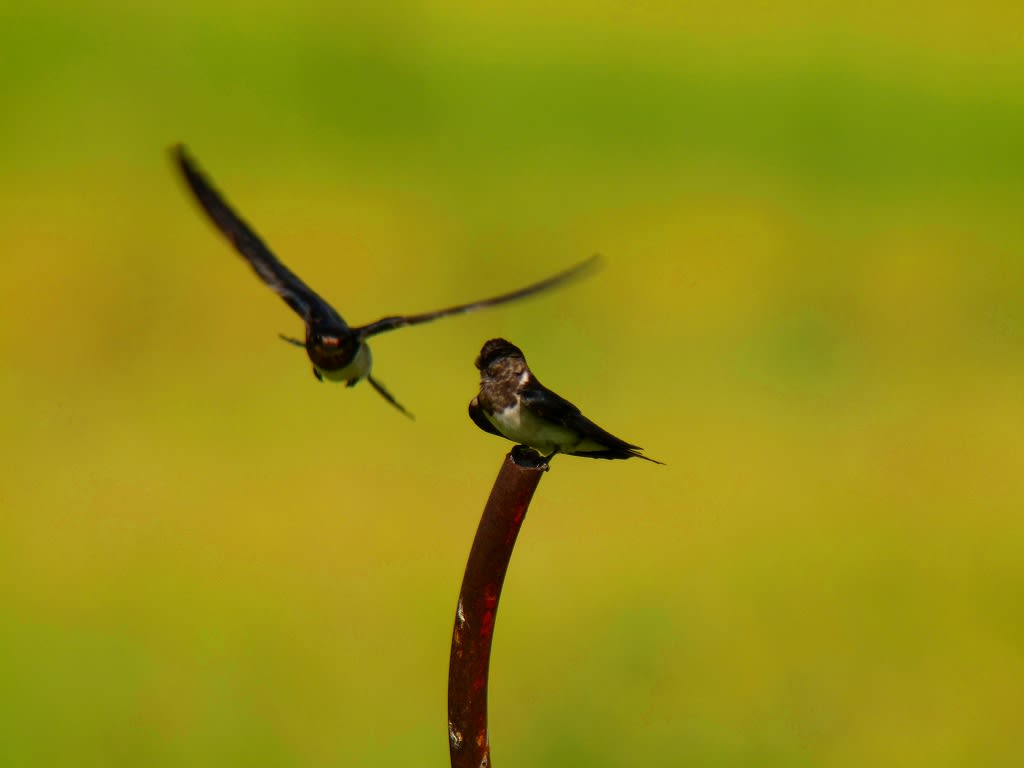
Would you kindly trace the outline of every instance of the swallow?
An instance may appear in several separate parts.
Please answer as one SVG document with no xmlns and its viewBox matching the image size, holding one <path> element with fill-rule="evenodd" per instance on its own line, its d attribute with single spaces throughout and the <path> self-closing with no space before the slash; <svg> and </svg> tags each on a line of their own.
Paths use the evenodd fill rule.
<svg viewBox="0 0 1024 768">
<path fill-rule="evenodd" d="M 481 377 L 479 394 L 469 403 L 469 417 L 482 430 L 531 448 L 542 456 L 545 463 L 559 453 L 591 458 L 612 459 L 640 458 L 658 464 L 664 463 L 641 454 L 641 448 L 612 435 L 583 415 L 577 406 L 545 387 L 533 374 L 519 348 L 504 339 L 499 338 L 486 341 L 475 363 Z"/>
<path fill-rule="evenodd" d="M 253 230 L 231 207 L 190 157 L 182 144 L 172 148 L 173 157 L 193 195 L 212 222 L 250 265 L 260 279 L 279 295 L 287 305 L 301 317 L 305 325 L 305 341 L 279 334 L 284 341 L 306 349 L 316 379 L 343 382 L 351 388 L 364 379 L 390 404 L 411 418 L 410 414 L 371 373 L 372 357 L 367 340 L 375 335 L 400 328 L 430 322 L 444 317 L 477 311 L 525 298 L 560 285 L 594 267 L 599 259 L 596 255 L 548 278 L 519 289 L 489 298 L 420 314 L 387 316 L 363 326 L 350 327 L 336 310 L 284 265 Z"/>
</svg>

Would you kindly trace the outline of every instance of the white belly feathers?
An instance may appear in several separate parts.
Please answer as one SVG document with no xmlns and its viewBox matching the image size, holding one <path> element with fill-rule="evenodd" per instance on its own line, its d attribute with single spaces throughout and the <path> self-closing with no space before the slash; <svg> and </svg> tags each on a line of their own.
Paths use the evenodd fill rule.
<svg viewBox="0 0 1024 768">
<path fill-rule="evenodd" d="M 490 422 L 505 436 L 511 440 L 529 446 L 545 456 L 549 455 L 556 450 L 568 453 L 575 449 L 579 440 L 579 435 L 563 427 L 546 422 L 538 418 L 530 411 L 520 407 L 518 397 L 516 403 L 502 411 L 486 415 Z"/>
<path fill-rule="evenodd" d="M 325 379 L 344 382 L 353 381 L 360 381 L 368 376 L 372 367 L 372 356 L 368 344 L 363 343 L 359 347 L 355 357 L 345 368 L 333 371 L 327 371 L 317 368 Z"/>
</svg>

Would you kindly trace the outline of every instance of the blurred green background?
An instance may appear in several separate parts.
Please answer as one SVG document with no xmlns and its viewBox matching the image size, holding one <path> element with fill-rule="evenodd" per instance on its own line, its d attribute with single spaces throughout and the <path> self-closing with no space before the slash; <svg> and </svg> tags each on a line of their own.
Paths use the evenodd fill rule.
<svg viewBox="0 0 1024 768">
<path fill-rule="evenodd" d="M 669 465 L 559 458 L 539 489 L 507 580 L 492 662 L 491 739 L 499 766 L 911 766 L 1012 765 L 1024 723 L 1024 471 L 1024 216 L 1024 5 L 998 2 L 873 4 L 521 3 L 495 11 L 466 2 L 400 3 L 373 10 L 328 2 L 42 3 L 0 5 L 0 253 L 0 415 L 0 764 L 12 766 L 447 766 L 445 680 L 455 596 L 480 511 L 508 444 L 474 428 L 464 411 L 478 384 L 472 361 L 483 340 L 502 334 L 523 347 L 538 376 L 600 423 Z M 303 354 L 275 339 L 302 327 L 201 217 L 166 156 L 181 140 L 287 263 L 356 323 L 462 301 L 528 282 L 599 251 L 606 268 L 593 278 L 526 304 L 386 335 L 375 341 L 375 373 L 418 418 L 410 423 L 363 385 L 353 390 L 315 383 Z"/>
</svg>

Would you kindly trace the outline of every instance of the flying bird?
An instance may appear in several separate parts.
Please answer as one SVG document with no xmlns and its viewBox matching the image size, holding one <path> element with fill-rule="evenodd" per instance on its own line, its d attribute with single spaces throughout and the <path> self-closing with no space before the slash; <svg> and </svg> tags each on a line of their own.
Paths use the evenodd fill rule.
<svg viewBox="0 0 1024 768">
<path fill-rule="evenodd" d="M 591 458 L 612 459 L 640 458 L 658 464 L 664 463 L 641 454 L 641 448 L 612 435 L 583 415 L 578 407 L 547 388 L 533 375 L 520 349 L 504 339 L 498 338 L 485 342 L 475 362 L 481 377 L 479 394 L 469 403 L 469 416 L 480 429 L 534 449 L 548 462 L 559 453 Z"/>
<path fill-rule="evenodd" d="M 230 242 L 262 280 L 283 299 L 286 304 L 301 317 L 305 325 L 305 341 L 279 334 L 287 342 L 305 348 L 317 379 L 343 382 L 350 388 L 365 378 L 387 402 L 408 416 L 413 416 L 371 375 L 372 357 L 367 340 L 372 336 L 399 328 L 429 322 L 443 317 L 477 311 L 525 298 L 560 285 L 594 267 L 599 259 L 596 255 L 550 277 L 522 288 L 490 298 L 414 315 L 390 315 L 366 325 L 350 327 L 337 311 L 279 260 L 256 233 L 231 207 L 197 166 L 182 144 L 172 148 L 173 157 L 196 199 L 213 223 Z"/>
</svg>

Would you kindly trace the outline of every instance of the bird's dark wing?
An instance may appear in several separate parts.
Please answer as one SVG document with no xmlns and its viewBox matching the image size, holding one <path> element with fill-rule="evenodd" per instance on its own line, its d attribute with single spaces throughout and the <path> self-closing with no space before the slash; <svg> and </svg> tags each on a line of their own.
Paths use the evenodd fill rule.
<svg viewBox="0 0 1024 768">
<path fill-rule="evenodd" d="M 658 464 L 664 463 L 642 454 L 639 446 L 627 442 L 610 434 L 583 415 L 575 405 L 539 384 L 535 378 L 520 392 L 521 407 L 527 407 L 544 420 L 561 425 L 603 446 L 603 450 L 587 451 L 573 451 L 572 455 L 592 458 L 617 459 L 639 458 Z"/>
<path fill-rule="evenodd" d="M 361 340 L 388 331 L 407 326 L 429 322 L 446 316 L 469 313 L 514 301 L 557 287 L 594 269 L 600 261 L 600 257 L 596 255 L 550 277 L 517 290 L 486 299 L 421 314 L 401 316 L 389 316 L 364 326 L 353 329 Z"/>
<path fill-rule="evenodd" d="M 246 260 L 259 277 L 279 295 L 308 324 L 319 321 L 333 321 L 344 325 L 343 319 L 330 305 L 278 260 L 256 233 L 237 215 L 190 158 L 183 145 L 177 145 L 172 150 L 174 158 L 191 190 L 202 207 L 214 224 Z"/>
<path fill-rule="evenodd" d="M 640 448 L 614 436 L 583 415 L 575 405 L 543 386 L 534 379 L 520 391 L 520 399 L 521 407 L 526 407 L 543 420 L 560 425 L 606 447 L 614 452 L 627 452 L 631 455 Z"/>
<path fill-rule="evenodd" d="M 611 459 L 618 459 L 639 458 L 660 465 L 665 465 L 665 463 L 647 456 L 640 452 L 643 449 L 637 448 L 619 448 L 599 451 L 574 451 L 571 455 L 590 458 Z"/>
<path fill-rule="evenodd" d="M 481 430 L 501 437 L 505 437 L 485 416 L 476 396 L 475 396 L 468 406 L 468 412 L 471 419 Z"/>
</svg>

